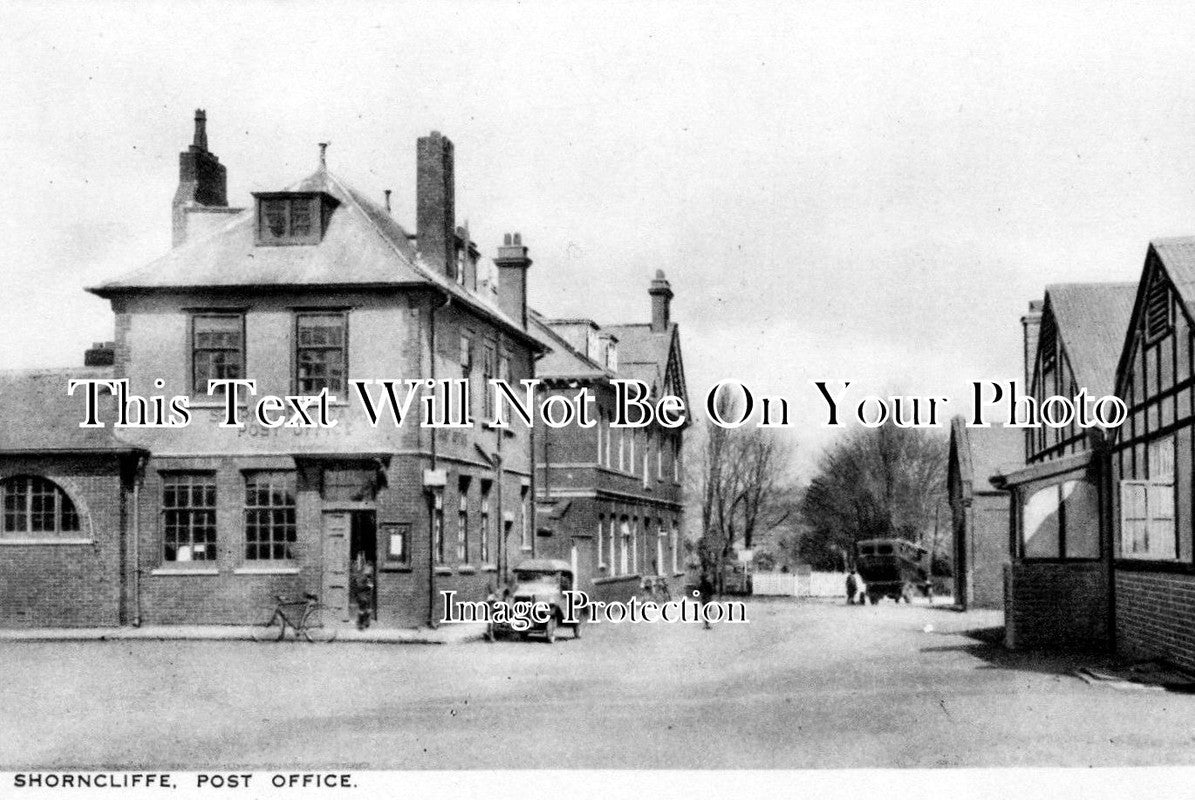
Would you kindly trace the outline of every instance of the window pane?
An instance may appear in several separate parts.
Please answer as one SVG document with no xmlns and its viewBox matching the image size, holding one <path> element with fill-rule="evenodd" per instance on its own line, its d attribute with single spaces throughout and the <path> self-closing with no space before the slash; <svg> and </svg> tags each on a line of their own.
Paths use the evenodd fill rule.
<svg viewBox="0 0 1195 800">
<path fill-rule="evenodd" d="M 292 237 L 307 237 L 311 230 L 311 217 L 310 200 L 306 198 L 296 198 L 289 201 L 290 205 L 290 233 Z"/>
<path fill-rule="evenodd" d="M 245 557 L 249 560 L 262 560 L 266 559 L 289 560 L 294 558 L 292 544 L 296 541 L 295 514 L 295 477 L 293 472 L 286 471 L 250 473 L 246 478 L 245 541 Z"/>
<path fill-rule="evenodd" d="M 1122 484 L 1122 500 L 1123 514 L 1126 519 L 1146 519 L 1146 490 L 1143 483 L 1126 483 Z"/>
<path fill-rule="evenodd" d="M 263 200 L 263 209 L 264 221 L 269 232 L 274 238 L 281 238 L 285 236 L 286 230 L 286 218 L 287 204 L 285 200 L 279 199 Z"/>
<path fill-rule="evenodd" d="M 79 519 L 73 502 L 58 485 L 47 479 L 37 476 L 16 476 L 3 481 L 3 521 L 1 529 L 4 533 L 23 534 L 52 534 L 79 530 Z"/>
<path fill-rule="evenodd" d="M 1059 556 L 1059 487 L 1051 486 L 1040 490 L 1033 494 L 1025 505 L 1023 514 L 1024 528 L 1024 556 L 1030 558 L 1055 558 Z"/>
<path fill-rule="evenodd" d="M 1149 470 L 1148 479 L 1154 481 L 1173 479 L 1174 473 L 1174 437 L 1168 437 L 1149 443 L 1148 450 Z"/>
<path fill-rule="evenodd" d="M 345 336 L 346 322 L 343 314 L 301 314 L 297 322 L 297 380 L 299 391 L 305 394 L 316 394 L 325 388 L 334 393 L 343 391 L 345 380 Z"/>
<path fill-rule="evenodd" d="M 216 559 L 216 524 L 215 511 L 216 497 L 215 476 L 210 474 L 171 474 L 163 476 L 163 526 L 164 560 L 171 561 L 211 560 Z"/>
<path fill-rule="evenodd" d="M 193 392 L 206 394 L 209 379 L 243 378 L 244 353 L 243 348 L 243 323 L 241 315 L 197 315 L 192 319 L 193 333 L 192 362 L 193 366 Z"/>
<path fill-rule="evenodd" d="M 1064 508 L 1066 557 L 1071 558 L 1097 558 L 1099 554 L 1099 516 L 1098 495 L 1094 486 L 1086 481 L 1068 481 L 1062 485 L 1062 493 Z"/>
</svg>

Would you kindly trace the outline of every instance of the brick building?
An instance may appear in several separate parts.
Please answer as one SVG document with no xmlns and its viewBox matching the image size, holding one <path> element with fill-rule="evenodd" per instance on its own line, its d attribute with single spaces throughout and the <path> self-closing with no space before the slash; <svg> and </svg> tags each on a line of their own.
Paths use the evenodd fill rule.
<svg viewBox="0 0 1195 800">
<path fill-rule="evenodd" d="M 573 396 L 581 387 L 589 388 L 597 399 L 594 427 L 540 428 L 536 435 L 537 503 L 540 510 L 539 552 L 571 561 L 578 576 L 578 586 L 600 600 L 627 599 L 649 575 L 667 578 L 676 594 L 685 565 L 682 531 L 682 469 L 683 427 L 671 429 L 654 424 L 644 428 L 611 428 L 615 413 L 612 380 L 639 380 L 649 387 L 652 401 L 668 393 L 688 402 L 678 326 L 671 321 L 670 303 L 674 293 L 661 270 L 650 283 L 651 322 L 602 326 L 589 319 L 547 319 L 533 313 L 532 328 L 548 340 L 553 350 L 540 361 L 537 375 L 544 380 L 546 393 Z"/>
<path fill-rule="evenodd" d="M 1107 513 L 1106 437 L 1099 428 L 1081 429 L 1073 424 L 1063 429 L 1045 427 L 1025 429 L 1025 467 L 997 478 L 996 485 L 1011 492 L 1012 516 L 1010 543 L 1011 562 L 1006 569 L 1005 596 L 1006 643 L 1011 647 L 1056 646 L 1099 649 L 1109 644 L 1109 544 L 1112 532 Z M 1043 303 L 1033 303 L 1022 321 L 1025 331 L 1025 384 L 1038 406 L 1051 395 L 1073 396 L 1083 387 L 1092 398 L 1114 393 L 1116 368 L 1135 293 L 1134 284 L 1056 284 L 1047 287 Z"/>
<path fill-rule="evenodd" d="M 951 422 L 947 478 L 949 502 L 952 514 L 952 544 L 953 594 L 956 605 L 964 610 L 972 608 L 1004 608 L 1004 569 L 1008 562 L 1010 510 L 1008 493 L 994 488 L 988 479 L 1023 460 L 1023 441 L 1018 431 L 1002 427 L 967 427 L 963 416 L 955 416 Z"/>
<path fill-rule="evenodd" d="M 85 410 L 83 396 L 68 396 L 65 391 L 69 378 L 109 376 L 111 369 L 100 367 L 77 370 L 49 370 L 0 372 L 0 493 L 3 503 L 0 530 L 0 627 L 80 626 L 114 626 L 130 621 L 132 571 L 125 532 L 130 518 L 134 479 L 145 453 L 114 438 L 110 429 L 79 429 Z"/>
<path fill-rule="evenodd" d="M 256 193 L 247 209 L 227 206 L 225 168 L 208 148 L 205 115 L 197 111 L 193 144 L 180 155 L 180 182 L 173 204 L 173 250 L 144 267 L 88 290 L 112 302 L 116 335 L 91 374 L 127 380 L 132 395 L 189 395 L 192 419 L 185 427 L 132 427 L 89 430 L 74 427 L 83 417 L 77 398 L 65 398 L 66 376 L 12 378 L 0 391 L 3 414 L 33 421 L 25 435 L 8 425 L 0 449 L 5 500 L 4 624 L 247 624 L 267 619 L 276 596 L 315 592 L 332 609 L 324 618 L 347 623 L 352 574 L 373 577 L 373 615 L 382 625 L 411 626 L 439 619 L 440 590 L 458 590 L 462 599 L 481 599 L 533 529 L 531 430 L 517 425 L 503 431 L 482 423 L 488 409 L 487 378 L 527 379 L 547 345 L 527 329 L 526 294 L 527 251 L 515 234 L 490 263 L 454 220 L 453 143 L 438 133 L 419 139 L 416 158 L 417 228 L 411 235 L 387 211 L 328 171 L 322 149 L 317 170 L 286 188 Z M 412 378 L 465 379 L 472 388 L 470 425 L 448 430 L 394 424 L 383 410 L 382 424 L 372 427 L 347 383 L 351 380 Z M 335 427 L 272 427 L 249 420 L 240 428 L 221 427 L 223 396 L 207 396 L 209 379 L 252 378 L 259 395 L 332 394 Z"/>
</svg>

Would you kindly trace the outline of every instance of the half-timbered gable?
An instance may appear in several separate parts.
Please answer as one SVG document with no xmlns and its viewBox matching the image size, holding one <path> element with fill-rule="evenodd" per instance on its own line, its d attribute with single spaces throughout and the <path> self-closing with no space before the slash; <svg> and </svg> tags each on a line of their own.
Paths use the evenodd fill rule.
<svg viewBox="0 0 1195 800">
<path fill-rule="evenodd" d="M 1132 655 L 1162 656 L 1189 666 L 1195 665 L 1195 642 L 1190 635 L 1195 613 L 1195 507 L 1191 496 L 1195 477 L 1195 362 L 1193 307 L 1195 300 L 1195 238 L 1159 239 L 1149 245 L 1117 372 L 1117 392 L 1128 408 L 1128 420 L 1113 432 L 1109 457 L 1111 495 L 1109 515 L 1114 531 L 1111 544 L 1115 581 L 1115 619 L 1118 648 Z"/>
</svg>

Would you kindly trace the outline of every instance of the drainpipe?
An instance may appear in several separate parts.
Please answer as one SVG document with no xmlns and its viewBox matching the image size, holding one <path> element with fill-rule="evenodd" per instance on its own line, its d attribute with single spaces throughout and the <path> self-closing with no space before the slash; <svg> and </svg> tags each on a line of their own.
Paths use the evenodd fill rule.
<svg viewBox="0 0 1195 800">
<path fill-rule="evenodd" d="M 431 628 L 439 627 L 435 612 L 436 598 L 436 580 L 435 525 L 435 504 L 434 491 L 429 491 L 425 486 L 429 515 L 429 543 L 428 568 L 429 602 L 428 623 Z M 443 304 L 439 306 L 431 305 L 429 316 L 429 377 L 434 383 L 436 376 L 436 312 L 445 309 L 451 304 L 452 295 L 445 291 Z M 432 471 L 437 469 L 437 430 L 434 426 L 430 428 L 430 462 Z M 444 530 L 441 526 L 441 537 Z"/>
<path fill-rule="evenodd" d="M 142 454 L 137 460 L 133 476 L 132 497 L 132 545 L 131 552 L 133 567 L 132 571 L 133 595 L 134 606 L 133 623 L 134 627 L 140 627 L 142 623 L 141 586 L 140 578 L 141 568 L 139 553 L 140 527 L 140 488 L 144 469 L 147 459 Z"/>
</svg>

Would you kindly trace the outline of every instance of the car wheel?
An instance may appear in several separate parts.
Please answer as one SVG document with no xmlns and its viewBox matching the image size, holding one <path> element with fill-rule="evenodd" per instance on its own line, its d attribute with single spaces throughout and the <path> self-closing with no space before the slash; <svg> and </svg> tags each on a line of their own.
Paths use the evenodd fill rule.
<svg viewBox="0 0 1195 800">
<path fill-rule="evenodd" d="M 557 624 L 557 620 L 555 616 L 552 616 L 547 622 L 545 626 L 545 638 L 548 644 L 552 644 L 556 642 Z"/>
</svg>

